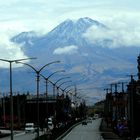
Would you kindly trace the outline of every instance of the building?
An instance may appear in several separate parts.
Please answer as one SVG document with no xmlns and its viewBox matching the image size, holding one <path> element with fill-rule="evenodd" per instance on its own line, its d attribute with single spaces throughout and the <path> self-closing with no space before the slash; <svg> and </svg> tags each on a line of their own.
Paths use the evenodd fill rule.
<svg viewBox="0 0 140 140">
<path fill-rule="evenodd" d="M 138 64 L 137 69 L 138 67 L 138 80 L 135 80 L 132 74 L 131 76 L 130 74 L 131 78 L 131 79 L 127 86 L 127 89 L 125 93 L 123 89 L 122 92 L 117 92 L 117 90 L 114 91 L 116 92 L 108 92 L 106 93 L 105 110 L 104 108 L 105 113 L 105 117 L 106 119 L 111 125 L 113 127 L 115 120 L 116 122 L 119 120 L 126 120 L 127 122 L 127 126 L 130 133 L 129 136 L 130 134 L 131 139 L 138 137 L 140 137 L 140 112 L 139 114 L 140 106 L 140 55 L 139 55 L 137 60 Z"/>
</svg>

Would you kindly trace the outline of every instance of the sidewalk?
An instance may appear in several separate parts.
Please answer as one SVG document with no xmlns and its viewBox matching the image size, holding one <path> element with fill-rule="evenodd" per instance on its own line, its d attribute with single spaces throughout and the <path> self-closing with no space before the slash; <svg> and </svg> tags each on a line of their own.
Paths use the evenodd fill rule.
<svg viewBox="0 0 140 140">
<path fill-rule="evenodd" d="M 104 119 L 103 118 L 101 124 L 100 128 L 101 134 L 104 140 L 122 140 L 118 135 L 113 132 L 113 129 L 112 129 L 108 127 L 107 126 L 107 125 Z"/>
</svg>

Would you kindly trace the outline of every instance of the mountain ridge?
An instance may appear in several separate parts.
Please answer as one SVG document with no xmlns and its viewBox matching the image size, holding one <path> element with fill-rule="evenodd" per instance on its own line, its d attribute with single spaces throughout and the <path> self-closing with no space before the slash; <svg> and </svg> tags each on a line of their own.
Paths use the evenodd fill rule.
<svg viewBox="0 0 140 140">
<path fill-rule="evenodd" d="M 25 36 L 25 32 L 22 39 L 22 34 L 16 35 L 18 36 L 13 37 L 12 41 L 16 43 L 20 43 L 24 45 L 22 46 L 24 53 L 28 56 L 34 56 L 38 58 L 37 63 L 44 64 L 53 60 L 58 60 L 62 61 L 64 66 L 62 66 L 66 71 L 75 81 L 80 87 L 86 87 L 90 86 L 97 87 L 105 86 L 110 83 L 122 79 L 126 80 L 127 77 L 125 77 L 126 74 L 132 72 L 136 72 L 136 68 L 134 69 L 136 63 L 136 59 L 140 50 L 139 48 L 134 49 L 134 47 L 128 48 L 118 48 L 114 48 L 114 49 L 106 47 L 106 45 L 102 46 L 96 42 L 90 42 L 82 35 L 92 26 L 96 26 L 102 30 L 111 30 L 107 26 L 95 20 L 85 17 L 86 18 L 81 18 L 76 21 L 68 20 L 61 23 L 53 29 L 48 33 L 42 36 L 36 36 L 34 32 L 32 36 Z M 95 91 L 91 90 L 88 95 L 91 96 L 91 95 L 95 96 L 97 94 Z"/>
</svg>

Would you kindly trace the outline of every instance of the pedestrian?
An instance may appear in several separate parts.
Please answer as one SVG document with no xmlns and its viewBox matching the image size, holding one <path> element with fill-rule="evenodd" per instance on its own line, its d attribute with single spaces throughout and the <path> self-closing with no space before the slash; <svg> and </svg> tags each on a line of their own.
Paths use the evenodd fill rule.
<svg viewBox="0 0 140 140">
<path fill-rule="evenodd" d="M 123 136 L 124 124 L 121 120 L 118 120 L 117 127 L 116 125 L 117 132 L 119 136 Z"/>
</svg>

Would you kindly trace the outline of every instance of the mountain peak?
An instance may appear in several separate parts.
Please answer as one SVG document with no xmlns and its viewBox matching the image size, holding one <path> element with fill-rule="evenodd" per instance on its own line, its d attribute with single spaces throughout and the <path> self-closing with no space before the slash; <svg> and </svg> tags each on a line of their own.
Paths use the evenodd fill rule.
<svg viewBox="0 0 140 140">
<path fill-rule="evenodd" d="M 19 43 L 23 41 L 24 40 L 32 40 L 37 37 L 37 35 L 34 31 L 31 31 L 27 32 L 22 32 L 16 36 L 10 39 L 14 42 L 18 42 Z"/>
<path fill-rule="evenodd" d="M 61 23 L 59 26 L 64 26 L 62 27 L 66 26 L 64 27 L 70 26 L 74 26 L 74 27 L 78 26 L 82 27 L 80 26 L 84 26 L 88 27 L 93 25 L 100 26 L 104 26 L 104 27 L 106 26 L 101 23 L 88 17 L 83 17 L 85 18 L 80 18 L 76 20 L 74 20 L 68 19 Z"/>
<path fill-rule="evenodd" d="M 77 23 L 82 23 L 80 22 L 89 23 L 93 23 L 91 24 L 96 23 L 100 23 L 98 21 L 92 20 L 92 19 L 88 17 L 83 17 L 85 18 L 79 18 L 77 21 Z"/>
<path fill-rule="evenodd" d="M 67 34 L 71 34 L 73 36 L 75 34 L 77 34 L 84 33 L 87 29 L 93 25 L 101 27 L 105 28 L 104 27 L 106 26 L 101 23 L 95 20 L 92 20 L 92 19 L 88 17 L 83 17 L 85 18 L 80 18 L 74 21 L 75 20 L 68 19 L 63 22 L 60 24 L 50 32 L 50 34 L 54 34 L 54 33 L 58 35 L 58 33 L 60 33 L 62 37 L 63 34 L 65 36 Z"/>
<path fill-rule="evenodd" d="M 37 36 L 35 32 L 34 31 L 30 31 L 28 32 L 23 32 L 19 34 L 19 35 L 23 37 L 23 36 L 27 38 L 33 38 Z"/>
<path fill-rule="evenodd" d="M 91 25 L 99 26 L 105 28 L 107 27 L 103 24 L 99 22 L 88 17 L 83 17 L 85 18 L 79 18 L 76 23 L 79 24 L 83 25 L 86 24 L 86 26 L 93 26 Z"/>
</svg>

